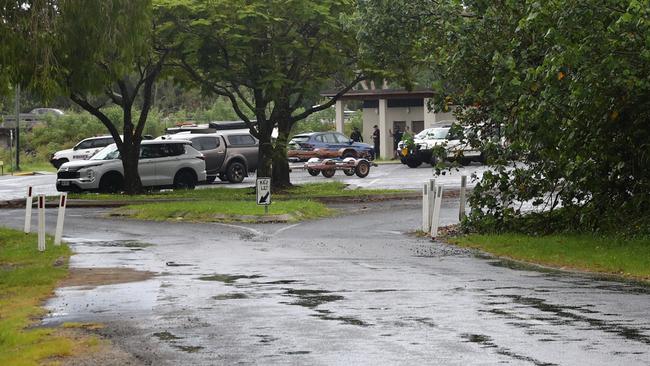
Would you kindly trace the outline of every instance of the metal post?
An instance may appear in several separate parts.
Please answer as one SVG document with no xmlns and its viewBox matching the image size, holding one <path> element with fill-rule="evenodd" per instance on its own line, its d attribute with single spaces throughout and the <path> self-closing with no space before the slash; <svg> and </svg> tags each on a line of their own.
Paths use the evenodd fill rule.
<svg viewBox="0 0 650 366">
<path fill-rule="evenodd" d="M 19 138 L 20 140 L 20 85 L 16 85 L 15 105 L 16 123 L 16 167 L 16 171 L 20 171 L 20 143 Z"/>
<path fill-rule="evenodd" d="M 59 207 L 55 234 L 54 245 L 59 245 L 61 244 L 64 220 L 67 198 L 67 192 L 60 195 Z"/>
<path fill-rule="evenodd" d="M 433 214 L 431 226 L 431 231 L 430 233 L 432 238 L 436 238 L 438 234 L 439 221 L 440 217 L 441 204 L 444 186 L 440 185 L 436 187 L 435 197 L 435 202 L 433 210 Z"/>
<path fill-rule="evenodd" d="M 33 194 L 32 196 L 33 190 L 32 186 L 30 186 L 29 185 L 26 199 L 25 214 L 24 232 L 26 233 L 30 233 L 31 229 L 32 206 Z"/>
<path fill-rule="evenodd" d="M 459 201 L 460 199 L 459 216 L 459 220 L 462 221 L 465 216 L 466 200 L 466 194 L 467 176 L 463 175 L 461 177 L 461 183 Z"/>
<path fill-rule="evenodd" d="M 38 197 L 38 251 L 45 251 L 45 194 L 39 194 Z"/>
</svg>

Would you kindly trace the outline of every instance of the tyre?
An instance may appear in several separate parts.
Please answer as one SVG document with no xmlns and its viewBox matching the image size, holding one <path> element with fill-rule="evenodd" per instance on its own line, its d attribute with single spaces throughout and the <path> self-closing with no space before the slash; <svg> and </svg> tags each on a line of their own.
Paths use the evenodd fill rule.
<svg viewBox="0 0 650 366">
<path fill-rule="evenodd" d="M 175 190 L 192 190 L 195 188 L 197 181 L 194 175 L 190 172 L 186 170 L 182 170 L 175 174 L 174 182 L 173 186 Z"/>
<path fill-rule="evenodd" d="M 57 169 L 59 169 L 63 164 L 68 162 L 68 159 L 62 158 L 64 159 L 60 159 L 52 161 L 52 165 Z"/>
<path fill-rule="evenodd" d="M 335 169 L 326 169 L 322 170 L 322 175 L 327 178 L 330 178 L 334 176 L 335 174 Z"/>
<path fill-rule="evenodd" d="M 319 170 L 311 169 L 312 168 L 307 168 L 307 172 L 312 176 L 318 176 L 320 172 Z"/>
<path fill-rule="evenodd" d="M 401 164 L 407 164 L 407 158 L 405 157 L 400 157 L 400 160 Z"/>
<path fill-rule="evenodd" d="M 357 176 L 361 178 L 365 178 L 369 173 L 370 169 L 370 164 L 366 161 L 360 161 L 357 165 L 355 169 L 355 172 Z"/>
<path fill-rule="evenodd" d="M 119 192 L 123 190 L 123 180 L 122 176 L 118 173 L 109 173 L 102 176 L 99 185 L 99 191 L 103 193 L 115 193 Z"/>
<path fill-rule="evenodd" d="M 355 173 L 355 169 L 346 169 L 344 170 L 343 171 L 346 176 L 353 176 Z"/>
<path fill-rule="evenodd" d="M 415 168 L 419 167 L 422 163 L 419 159 L 414 156 L 411 155 L 406 158 L 406 165 L 410 168 Z"/>
<path fill-rule="evenodd" d="M 347 150 L 342 154 L 342 158 L 356 158 L 357 156 L 356 152 L 351 150 Z"/>
<path fill-rule="evenodd" d="M 215 181 L 217 177 L 215 176 L 207 176 L 206 183 L 210 184 L 214 182 Z"/>
<path fill-rule="evenodd" d="M 241 163 L 237 161 L 231 163 L 228 167 L 226 172 L 227 180 L 232 183 L 241 183 L 246 175 L 246 170 L 245 166 Z"/>
</svg>

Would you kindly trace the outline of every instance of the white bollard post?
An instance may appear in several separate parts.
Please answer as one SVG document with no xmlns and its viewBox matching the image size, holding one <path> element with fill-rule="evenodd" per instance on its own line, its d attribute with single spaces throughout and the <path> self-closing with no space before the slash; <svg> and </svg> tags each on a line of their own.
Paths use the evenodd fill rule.
<svg viewBox="0 0 650 366">
<path fill-rule="evenodd" d="M 462 221 L 465 216 L 466 200 L 466 194 L 467 176 L 463 175 L 462 177 L 461 175 L 461 182 L 459 199 L 460 203 L 459 210 L 459 220 Z"/>
<path fill-rule="evenodd" d="M 435 201 L 433 209 L 433 214 L 430 233 L 432 238 L 436 238 L 438 234 L 439 221 L 440 217 L 441 204 L 443 191 L 443 185 L 438 185 L 440 186 L 436 186 L 435 197 Z"/>
<path fill-rule="evenodd" d="M 32 205 L 32 196 L 33 190 L 32 186 L 29 186 L 27 195 L 26 199 L 25 214 L 24 233 L 30 233 L 31 227 Z"/>
<path fill-rule="evenodd" d="M 435 193 L 436 189 L 436 179 L 430 179 L 429 182 L 429 199 L 428 206 L 429 204 L 428 215 L 427 233 L 431 228 L 431 224 L 436 197 Z"/>
<path fill-rule="evenodd" d="M 60 196 L 60 200 L 58 214 L 56 227 L 55 234 L 54 245 L 59 245 L 61 244 L 64 220 L 67 198 L 67 193 L 62 193 Z"/>
<path fill-rule="evenodd" d="M 38 251 L 45 251 L 45 194 L 39 194 L 38 197 Z"/>
<path fill-rule="evenodd" d="M 430 191 L 428 182 L 423 183 L 422 200 L 422 231 L 427 232 L 429 231 L 429 223 L 430 225 L 429 216 L 429 191 Z"/>
</svg>

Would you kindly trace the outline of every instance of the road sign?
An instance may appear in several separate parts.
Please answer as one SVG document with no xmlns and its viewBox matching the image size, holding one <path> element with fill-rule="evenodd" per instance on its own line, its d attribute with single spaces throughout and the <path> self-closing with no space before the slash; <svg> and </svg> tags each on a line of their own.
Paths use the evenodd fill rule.
<svg viewBox="0 0 650 366">
<path fill-rule="evenodd" d="M 271 178 L 265 177 L 259 177 L 256 180 L 257 205 L 271 205 Z"/>
</svg>

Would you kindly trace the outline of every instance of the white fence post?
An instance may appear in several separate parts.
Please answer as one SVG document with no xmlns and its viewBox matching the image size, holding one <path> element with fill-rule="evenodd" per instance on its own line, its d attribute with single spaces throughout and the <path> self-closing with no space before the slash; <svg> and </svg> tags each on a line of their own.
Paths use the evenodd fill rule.
<svg viewBox="0 0 650 366">
<path fill-rule="evenodd" d="M 435 201 L 433 209 L 433 214 L 430 233 L 432 238 L 436 238 L 438 234 L 439 221 L 440 217 L 441 204 L 443 191 L 443 185 L 438 185 L 440 186 L 436 186 L 435 197 Z"/>
<path fill-rule="evenodd" d="M 422 231 L 427 232 L 429 231 L 429 227 L 430 223 L 429 218 L 429 212 L 430 208 L 429 203 L 429 195 L 430 191 L 428 182 L 423 183 L 422 200 Z"/>
<path fill-rule="evenodd" d="M 59 245 L 61 244 L 64 221 L 64 218 L 67 200 L 67 193 L 62 193 L 60 196 L 59 208 L 55 233 L 54 245 Z"/>
<path fill-rule="evenodd" d="M 428 215 L 427 222 L 428 220 L 427 228 L 426 232 L 430 231 L 431 227 L 431 221 L 433 216 L 433 212 L 436 198 L 435 191 L 436 183 L 436 179 L 430 179 L 429 182 L 428 204 L 429 208 L 428 209 Z"/>
<path fill-rule="evenodd" d="M 467 176 L 463 175 L 461 178 L 460 194 L 459 199 L 460 203 L 459 212 L 459 219 L 462 223 L 463 218 L 465 217 L 466 199 L 466 194 Z"/>
<path fill-rule="evenodd" d="M 30 233 L 31 229 L 32 204 L 32 200 L 33 200 L 32 196 L 33 190 L 32 186 L 30 186 L 29 185 L 26 199 L 25 214 L 24 233 Z"/>
<path fill-rule="evenodd" d="M 38 197 L 38 251 L 45 251 L 45 194 L 39 194 Z"/>
</svg>

